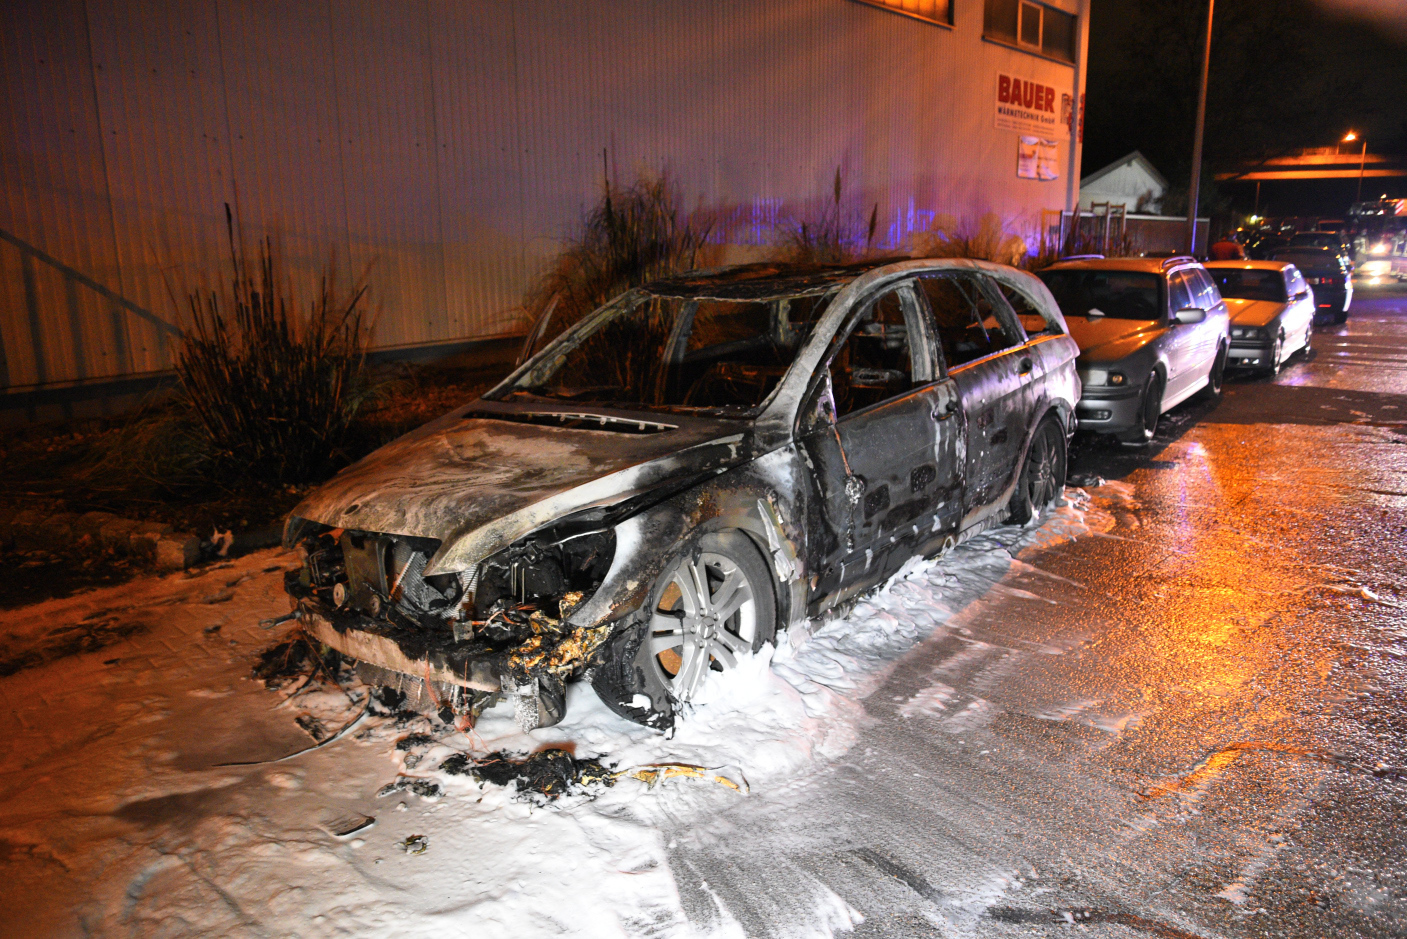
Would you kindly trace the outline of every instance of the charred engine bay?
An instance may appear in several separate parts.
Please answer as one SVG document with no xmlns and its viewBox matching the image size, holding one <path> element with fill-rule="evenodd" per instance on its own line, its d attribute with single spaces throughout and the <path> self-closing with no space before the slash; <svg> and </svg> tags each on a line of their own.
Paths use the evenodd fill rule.
<svg viewBox="0 0 1407 939">
<path fill-rule="evenodd" d="M 539 679 L 559 684 L 581 671 L 612 628 L 609 623 L 586 628 L 568 625 L 567 617 L 599 587 L 611 564 L 615 547 L 615 531 L 598 520 L 571 520 L 528 536 L 463 573 L 425 576 L 423 570 L 441 543 L 435 540 L 320 527 L 301 541 L 306 565 L 286 575 L 286 588 L 302 610 L 325 618 L 339 634 L 354 629 L 389 638 L 409 661 L 434 661 L 460 676 L 485 675 L 519 687 Z"/>
</svg>

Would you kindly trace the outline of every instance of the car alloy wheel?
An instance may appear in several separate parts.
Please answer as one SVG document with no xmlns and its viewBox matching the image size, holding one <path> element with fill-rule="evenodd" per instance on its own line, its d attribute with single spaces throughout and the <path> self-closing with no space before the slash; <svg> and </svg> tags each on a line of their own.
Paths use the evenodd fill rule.
<svg viewBox="0 0 1407 939">
<path fill-rule="evenodd" d="M 1017 524 L 1025 524 L 1038 512 L 1050 505 L 1064 490 L 1067 468 L 1067 456 L 1065 435 L 1058 421 L 1047 417 L 1039 426 L 1031 441 L 1018 483 L 1009 508 L 1009 520 Z"/>
<path fill-rule="evenodd" d="M 735 667 L 738 656 L 750 650 L 756 632 L 757 604 L 751 582 L 738 564 L 726 555 L 703 551 L 692 557 L 677 560 L 666 573 L 667 583 L 659 593 L 648 626 L 647 650 L 661 678 L 676 700 L 687 702 L 694 698 L 709 672 Z"/>
<path fill-rule="evenodd" d="M 670 725 L 678 706 L 693 700 L 712 675 L 736 666 L 739 657 L 757 649 L 774 638 L 776 623 L 775 589 L 769 564 L 747 536 L 736 530 L 704 535 L 693 550 L 680 553 L 665 566 L 633 621 L 610 640 L 592 677 L 593 686 L 606 705 L 628 719 L 659 727 Z"/>
<path fill-rule="evenodd" d="M 1276 375 L 1280 372 L 1282 365 L 1282 360 L 1285 338 L 1282 330 L 1277 336 L 1272 348 L 1268 370 L 1272 376 Z"/>
</svg>

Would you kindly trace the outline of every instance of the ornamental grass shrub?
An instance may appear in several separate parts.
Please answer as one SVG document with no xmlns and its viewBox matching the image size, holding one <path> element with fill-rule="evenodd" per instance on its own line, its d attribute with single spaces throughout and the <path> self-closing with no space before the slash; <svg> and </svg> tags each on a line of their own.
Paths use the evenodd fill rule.
<svg viewBox="0 0 1407 939">
<path fill-rule="evenodd" d="M 176 367 L 180 390 L 198 429 L 213 469 L 222 476 L 277 485 L 293 485 L 319 480 L 335 467 L 354 418 L 370 391 L 364 361 L 369 328 L 365 276 L 346 290 L 339 290 L 335 254 L 330 257 L 311 301 L 300 304 L 273 238 L 262 238 L 252 259 L 242 245 L 227 207 L 231 277 L 217 288 L 193 291 L 186 296 L 186 321 Z"/>
</svg>

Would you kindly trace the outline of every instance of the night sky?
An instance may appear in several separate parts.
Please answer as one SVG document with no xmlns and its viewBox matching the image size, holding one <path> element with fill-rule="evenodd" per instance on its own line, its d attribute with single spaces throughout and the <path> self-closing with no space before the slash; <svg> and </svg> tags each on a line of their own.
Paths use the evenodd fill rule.
<svg viewBox="0 0 1407 939">
<path fill-rule="evenodd" d="M 1395 24 L 1336 12 L 1306 0 L 1218 0 L 1208 98 L 1202 211 L 1223 215 L 1251 211 L 1254 183 L 1217 183 L 1209 176 L 1299 148 L 1331 146 L 1350 129 L 1366 135 L 1370 152 L 1407 156 L 1407 36 Z M 1184 212 L 1206 6 L 1205 0 L 1092 0 L 1084 175 L 1138 149 L 1167 177 L 1174 190 L 1165 211 Z M 1262 185 L 1261 214 L 1342 214 L 1353 199 L 1357 179 L 1318 182 L 1269 182 Z M 1364 199 L 1384 194 L 1407 197 L 1407 179 L 1375 179 L 1364 184 Z"/>
</svg>

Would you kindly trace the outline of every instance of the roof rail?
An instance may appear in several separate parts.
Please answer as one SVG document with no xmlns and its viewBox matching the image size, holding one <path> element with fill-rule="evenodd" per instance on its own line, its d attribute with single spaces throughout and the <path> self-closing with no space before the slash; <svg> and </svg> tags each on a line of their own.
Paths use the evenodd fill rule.
<svg viewBox="0 0 1407 939">
<path fill-rule="evenodd" d="M 1105 255 L 1101 254 L 1089 253 L 1087 254 L 1078 254 L 1062 256 L 1058 260 L 1058 262 L 1092 259 L 1104 259 Z"/>
<path fill-rule="evenodd" d="M 1161 266 L 1164 270 L 1176 264 L 1189 263 L 1197 263 L 1195 258 L 1189 255 L 1173 255 L 1162 260 Z"/>
</svg>

